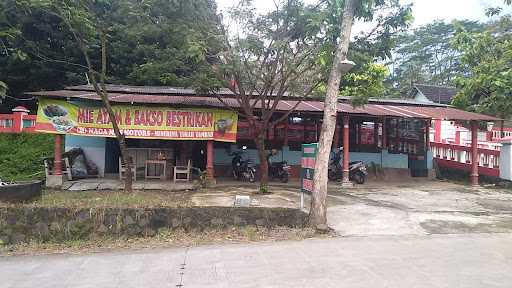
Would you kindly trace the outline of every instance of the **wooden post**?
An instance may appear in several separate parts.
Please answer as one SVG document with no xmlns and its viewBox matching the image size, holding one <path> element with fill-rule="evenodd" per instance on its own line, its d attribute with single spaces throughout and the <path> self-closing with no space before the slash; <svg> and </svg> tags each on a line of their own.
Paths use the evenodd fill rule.
<svg viewBox="0 0 512 288">
<path fill-rule="evenodd" d="M 284 139 L 283 146 L 288 146 L 289 144 L 288 136 L 289 134 L 288 135 L 289 124 L 289 120 L 287 117 L 284 121 Z"/>
<path fill-rule="evenodd" d="M 207 163 L 206 167 L 207 173 L 207 177 L 210 179 L 214 179 L 214 141 L 212 140 L 208 140 L 207 143 Z"/>
<path fill-rule="evenodd" d="M 343 117 L 343 178 L 342 182 L 345 184 L 350 183 L 349 176 L 349 149 L 350 151 L 349 144 L 349 124 L 350 118 L 348 114 L 344 114 Z"/>
<path fill-rule="evenodd" d="M 388 145 L 386 122 L 386 118 L 382 118 L 382 149 L 387 149 L 387 143 Z"/>
<path fill-rule="evenodd" d="M 53 174 L 58 176 L 62 175 L 62 137 L 64 137 L 60 134 L 55 134 L 54 139 L 54 161 Z"/>
<path fill-rule="evenodd" d="M 378 149 L 379 139 L 379 126 L 378 119 L 376 119 L 373 121 L 374 125 L 374 132 L 373 139 L 374 137 L 373 143 L 375 148 Z"/>
<path fill-rule="evenodd" d="M 338 125 L 338 121 L 336 121 L 336 125 L 333 138 L 333 149 L 338 149 L 339 147 L 340 130 L 340 126 Z"/>
<path fill-rule="evenodd" d="M 471 185 L 476 186 L 479 184 L 478 162 L 479 162 L 478 147 L 478 122 L 473 120 L 472 122 L 471 120 L 471 140 L 472 138 L 471 145 L 472 156 L 471 165 L 471 172 L 470 177 L 471 181 Z"/>
<path fill-rule="evenodd" d="M 426 152 L 430 150 L 430 124 L 431 126 L 430 120 L 426 120 L 425 127 L 425 150 Z"/>
</svg>

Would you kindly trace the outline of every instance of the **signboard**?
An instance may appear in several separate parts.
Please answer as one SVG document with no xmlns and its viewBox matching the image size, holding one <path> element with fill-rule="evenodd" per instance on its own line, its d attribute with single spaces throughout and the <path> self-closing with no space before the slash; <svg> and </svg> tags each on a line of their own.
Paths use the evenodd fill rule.
<svg viewBox="0 0 512 288">
<path fill-rule="evenodd" d="M 116 116 L 116 120 L 122 133 L 128 138 L 162 139 L 177 140 L 211 140 L 229 142 L 236 142 L 236 137 L 238 116 L 235 112 L 217 109 L 195 108 L 176 108 L 161 106 L 115 105 L 113 109 Z M 105 137 L 115 137 L 110 118 L 105 108 L 85 103 L 70 103 L 63 100 L 40 98 L 36 123 L 36 131 L 47 133 Z"/>
<path fill-rule="evenodd" d="M 311 144 L 302 144 L 301 172 L 301 208 L 305 207 L 303 203 L 304 199 L 304 193 L 312 193 L 313 189 L 313 180 L 315 164 L 316 160 L 317 148 L 317 143 L 313 143 Z"/>
</svg>

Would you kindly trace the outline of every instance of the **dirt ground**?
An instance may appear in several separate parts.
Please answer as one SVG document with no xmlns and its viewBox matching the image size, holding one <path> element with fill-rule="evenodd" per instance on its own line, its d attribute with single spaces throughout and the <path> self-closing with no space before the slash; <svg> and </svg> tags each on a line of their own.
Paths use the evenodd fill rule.
<svg viewBox="0 0 512 288">
<path fill-rule="evenodd" d="M 329 195 L 329 204 L 328 213 L 329 225 L 336 230 L 339 235 L 355 235 L 359 236 L 370 235 L 415 235 L 438 234 L 479 233 L 507 233 L 512 232 L 512 191 L 501 189 L 479 187 L 475 188 L 464 185 L 435 180 L 429 181 L 422 180 L 405 183 L 374 183 L 347 190 L 331 189 Z"/>
<path fill-rule="evenodd" d="M 411 178 L 400 182 L 380 181 L 371 181 L 363 185 L 357 185 L 350 189 L 342 188 L 336 183 L 329 183 L 328 208 L 328 224 L 341 236 L 394 235 L 458 234 L 463 233 L 512 233 L 512 190 L 483 187 L 474 188 L 470 186 L 443 181 Z M 266 206 L 299 207 L 300 184 L 294 182 L 286 184 L 274 183 L 270 186 L 271 195 L 254 195 L 257 185 L 226 183 L 219 185 L 215 191 L 202 194 L 194 194 L 192 202 L 204 205 L 228 205 L 237 194 L 252 195 L 253 203 Z M 309 209 L 310 196 L 305 196 L 305 210 Z"/>
</svg>

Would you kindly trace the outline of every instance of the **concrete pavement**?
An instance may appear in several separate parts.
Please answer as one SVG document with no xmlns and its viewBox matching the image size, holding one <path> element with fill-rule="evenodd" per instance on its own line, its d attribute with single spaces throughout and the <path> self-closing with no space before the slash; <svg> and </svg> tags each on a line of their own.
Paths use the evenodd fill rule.
<svg viewBox="0 0 512 288">
<path fill-rule="evenodd" d="M 512 287 L 512 234 L 460 234 L 458 235 L 352 237 L 266 243 L 195 247 L 186 249 L 167 249 L 132 251 L 78 255 L 29 256 L 0 258 L 0 287 L 143 287 L 396 287 Z"/>
</svg>

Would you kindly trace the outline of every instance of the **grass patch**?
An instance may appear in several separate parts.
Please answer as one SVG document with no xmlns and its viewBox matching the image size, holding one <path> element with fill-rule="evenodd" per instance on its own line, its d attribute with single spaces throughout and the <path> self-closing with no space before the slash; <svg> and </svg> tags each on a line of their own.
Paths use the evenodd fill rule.
<svg viewBox="0 0 512 288">
<path fill-rule="evenodd" d="M 42 196 L 42 198 L 31 203 L 21 204 L 29 207 L 59 207 L 82 208 L 96 208 L 119 207 L 136 208 L 159 207 L 188 207 L 192 205 L 191 196 L 191 192 L 148 191 L 135 191 L 132 193 L 127 193 L 120 191 L 61 191 L 45 190 Z M 21 205 L 19 204 L 9 204 L 0 202 L 0 206 L 4 206 Z"/>
<path fill-rule="evenodd" d="M 159 231 L 154 237 L 148 238 L 103 238 L 88 240 L 79 240 L 67 241 L 63 243 L 41 242 L 34 242 L 0 247 L 0 255 L 33 255 L 46 254 L 69 253 L 73 254 L 97 252 L 104 252 L 113 250 L 126 249 L 164 248 L 177 247 L 189 247 L 213 244 L 241 243 L 258 242 L 266 242 L 290 240 L 300 240 L 315 237 L 331 237 L 331 235 L 319 235 L 315 233 L 314 229 L 308 228 L 303 229 L 282 227 L 268 228 L 252 226 L 238 227 L 226 229 L 209 229 L 201 231 L 169 230 L 164 229 Z"/>
<path fill-rule="evenodd" d="M 25 134 L 27 133 L 16 134 L 0 133 L 0 177 L 4 182 L 24 180 L 39 179 L 44 178 L 44 171 L 43 158 L 53 155 L 53 135 L 37 133 L 35 134 Z"/>
</svg>

